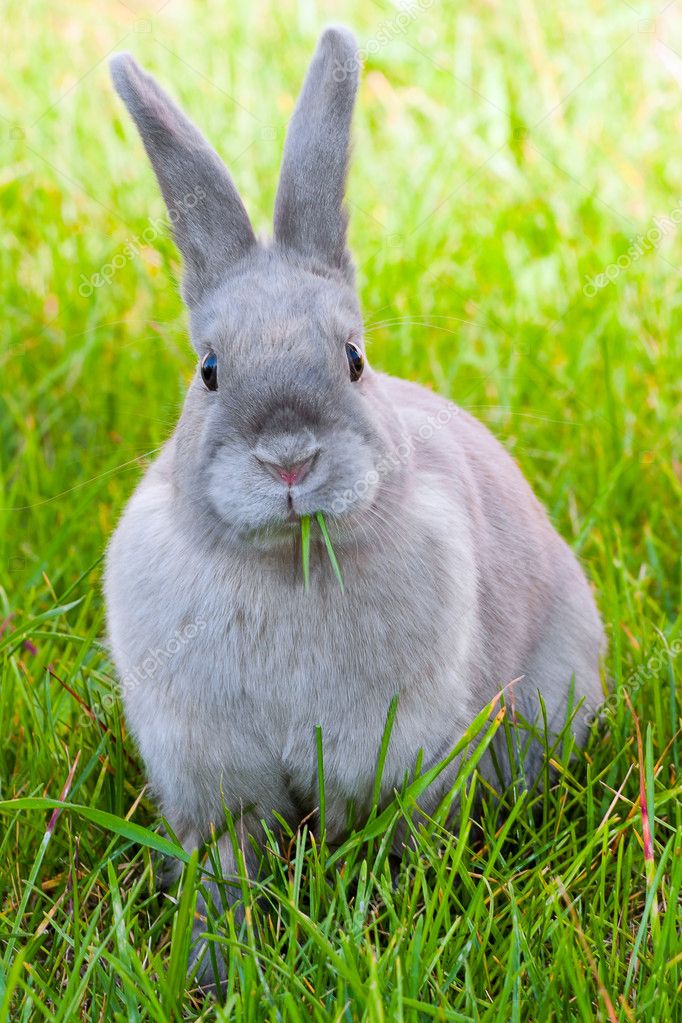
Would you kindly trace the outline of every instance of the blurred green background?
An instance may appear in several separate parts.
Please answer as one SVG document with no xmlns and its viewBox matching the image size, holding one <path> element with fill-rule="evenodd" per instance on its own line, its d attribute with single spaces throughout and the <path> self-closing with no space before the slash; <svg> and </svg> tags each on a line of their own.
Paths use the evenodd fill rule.
<svg viewBox="0 0 682 1023">
<path fill-rule="evenodd" d="M 142 775 L 113 698 L 114 682 L 104 647 L 99 561 L 108 536 L 146 460 L 171 433 L 194 363 L 178 293 L 179 257 L 166 232 L 157 229 L 165 210 L 138 137 L 108 81 L 107 55 L 127 48 L 169 89 L 225 158 L 258 231 L 268 232 L 285 129 L 318 33 L 331 20 L 355 29 L 364 57 L 349 188 L 350 230 L 372 364 L 445 393 L 482 419 L 512 451 L 560 530 L 583 558 L 606 622 L 610 647 L 608 670 L 619 691 L 654 655 L 660 659 L 632 694 L 637 713 L 652 724 L 662 844 L 679 828 L 679 773 L 676 639 L 680 635 L 682 219 L 682 6 L 582 0 L 569 5 L 516 2 L 264 2 L 69 3 L 4 0 L 0 76 L 0 332 L 0 653 L 0 784 L 2 798 L 59 793 L 78 750 L 82 755 L 71 797 L 125 817 L 141 789 Z M 39 946 L 41 922 L 66 882 L 62 863 L 74 853 L 70 825 L 61 845 L 37 863 L 45 819 L 16 814 L 0 845 L 4 907 L 0 921 L 27 950 Z M 603 813 L 625 777 L 636 800 L 637 751 L 632 719 L 619 696 L 615 716 L 587 754 L 604 772 Z M 584 924 L 622 991 L 631 951 L 598 930 L 614 906 Z M 679 992 L 665 956 L 637 974 L 654 1006 L 661 984 Z M 56 992 L 72 946 L 62 932 L 45 967 Z M 105 868 L 104 846 L 95 834 L 88 839 L 93 877 Z M 93 1020 L 104 1004 L 100 996 L 67 1004 Z M 647 890 L 642 873 L 631 906 L 641 921 Z M 24 990 L 15 1019 L 31 1019 L 32 1001 Z M 535 1018 L 516 1001 L 518 1016 L 503 1008 L 499 1019 Z M 630 833 L 632 864 L 639 857 L 638 833 Z M 574 1019 L 571 997 L 563 1015 L 535 1017 Z M 54 609 L 79 598 L 78 608 L 56 614 Z M 141 820 L 151 821 L 153 809 L 144 800 Z M 622 817 L 632 832 L 634 810 Z M 6 952 L 4 984 L 13 960 Z"/>
<path fill-rule="evenodd" d="M 15 566 L 4 581 L 8 592 L 48 574 L 55 588 L 65 584 L 99 552 L 137 470 L 110 471 L 156 447 L 169 435 L 193 364 L 177 290 L 178 256 L 165 232 L 145 246 L 142 234 L 165 210 L 138 138 L 109 84 L 106 59 L 113 50 L 130 49 L 178 98 L 227 160 L 258 230 L 268 231 L 285 128 L 319 29 L 330 20 L 343 20 L 357 31 L 365 58 L 349 192 L 351 235 L 363 305 L 369 328 L 373 364 L 432 386 L 472 409 L 506 440 L 569 536 L 588 523 L 594 504 L 608 499 L 617 511 L 604 527 L 629 533 L 638 552 L 647 541 L 669 560 L 675 479 L 673 442 L 680 396 L 679 287 L 682 246 L 678 227 L 595 295 L 586 283 L 629 250 L 632 239 L 682 204 L 682 14 L 673 3 L 658 19 L 652 9 L 582 2 L 565 11 L 533 3 L 421 4 L 210 3 L 52 5 L 30 2 L 5 4 L 2 91 L 2 373 L 3 563 Z M 125 259 L 109 282 L 91 290 L 90 278 L 124 254 L 127 242 L 142 243 L 139 256 Z"/>
</svg>

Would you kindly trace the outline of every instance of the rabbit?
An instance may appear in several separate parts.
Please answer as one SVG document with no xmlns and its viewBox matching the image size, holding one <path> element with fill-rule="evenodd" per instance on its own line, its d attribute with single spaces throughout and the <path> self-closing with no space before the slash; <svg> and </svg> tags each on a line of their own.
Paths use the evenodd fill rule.
<svg viewBox="0 0 682 1023">
<path fill-rule="evenodd" d="M 125 713 L 161 810 L 188 851 L 200 845 L 223 820 L 226 806 L 235 816 L 248 871 L 256 873 L 265 827 L 280 815 L 294 827 L 318 806 L 316 726 L 322 726 L 327 838 L 331 845 L 344 839 L 351 804 L 359 822 L 371 807 L 377 757 L 390 702 L 399 697 L 381 782 L 381 803 L 388 801 L 422 754 L 423 769 L 444 759 L 482 708 L 511 682 L 516 718 L 539 723 L 541 696 L 552 735 L 564 724 L 569 702 L 597 706 L 603 699 L 599 672 L 605 637 L 590 587 L 575 556 L 552 525 L 512 457 L 480 422 L 433 391 L 374 370 L 366 356 L 344 205 L 351 123 L 361 64 L 355 39 L 344 26 L 323 30 L 286 134 L 271 240 L 258 240 L 228 170 L 197 129 L 128 53 L 111 58 L 112 81 L 138 128 L 164 197 L 183 262 L 182 290 L 198 364 L 177 427 L 136 488 L 108 545 L 104 583 L 109 643 L 121 685 Z M 302 584 L 300 517 L 323 513 L 345 584 L 339 587 L 318 529 L 312 531 L 309 590 Z M 225 834 L 217 840 L 225 878 L 236 872 L 232 841 Z M 427 809 L 440 800 L 453 776 L 445 771 L 424 798 Z M 522 765 L 530 781 L 540 771 L 541 743 L 535 743 Z M 577 714 L 572 725 L 578 744 L 586 739 L 586 716 Z"/>
</svg>

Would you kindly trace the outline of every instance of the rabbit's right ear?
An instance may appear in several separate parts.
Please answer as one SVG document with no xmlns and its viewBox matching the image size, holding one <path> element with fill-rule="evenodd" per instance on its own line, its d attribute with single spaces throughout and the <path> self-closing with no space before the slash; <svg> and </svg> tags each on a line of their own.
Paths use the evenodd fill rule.
<svg viewBox="0 0 682 1023">
<path fill-rule="evenodd" d="M 122 53 L 111 58 L 110 66 L 113 83 L 135 122 L 159 183 L 173 226 L 174 236 L 184 262 L 183 295 L 188 305 L 193 306 L 205 291 L 221 283 L 232 267 L 256 242 L 246 210 L 223 162 L 197 129 L 150 75 L 146 74 L 130 54 Z"/>
<path fill-rule="evenodd" d="M 346 248 L 346 215 L 343 203 L 350 144 L 350 128 L 359 75 L 360 60 L 356 41 L 351 31 L 339 26 L 331 26 L 322 33 L 287 133 L 280 177 L 275 203 L 274 230 L 277 241 L 317 258 L 351 275 L 351 260 Z"/>
</svg>

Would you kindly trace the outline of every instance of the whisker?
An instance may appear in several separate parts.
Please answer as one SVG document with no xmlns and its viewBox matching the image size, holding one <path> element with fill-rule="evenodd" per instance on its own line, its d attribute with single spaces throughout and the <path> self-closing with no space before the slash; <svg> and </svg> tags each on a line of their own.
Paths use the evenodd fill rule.
<svg viewBox="0 0 682 1023">
<path fill-rule="evenodd" d="M 468 411 L 478 410 L 492 412 L 496 411 L 503 412 L 511 416 L 531 419 L 537 421 L 560 425 L 578 426 L 579 424 L 572 420 L 554 418 L 541 415 L 542 414 L 531 412 L 517 411 L 501 405 L 491 405 L 477 404 L 465 405 L 460 402 L 460 407 L 464 408 Z"/>
<path fill-rule="evenodd" d="M 161 446 L 136 456 L 132 459 L 75 485 L 53 496 L 22 506 L 6 507 L 0 508 L 1 512 L 14 512 L 25 511 L 48 504 L 95 482 L 138 463 L 140 459 L 143 459 L 155 454 L 162 450 L 163 444 Z"/>
<path fill-rule="evenodd" d="M 365 326 L 369 327 L 393 323 L 414 321 L 439 319 L 454 320 L 462 322 L 474 322 L 462 317 L 451 315 L 425 313 L 427 314 L 413 314 L 388 318 L 383 320 L 367 321 Z"/>
<path fill-rule="evenodd" d="M 401 325 L 429 327 L 436 330 L 456 334 L 456 331 L 443 325 L 420 319 L 401 319 L 370 325 L 365 330 L 365 335 L 370 335 L 380 330 L 388 327 Z M 460 323 L 477 327 L 489 326 L 489 325 L 459 317 L 448 317 Z"/>
</svg>

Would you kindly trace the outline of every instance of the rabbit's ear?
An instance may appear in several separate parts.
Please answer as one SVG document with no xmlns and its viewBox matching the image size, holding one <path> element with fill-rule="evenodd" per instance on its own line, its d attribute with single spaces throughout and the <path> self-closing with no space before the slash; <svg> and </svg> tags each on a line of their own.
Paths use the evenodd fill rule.
<svg viewBox="0 0 682 1023">
<path fill-rule="evenodd" d="M 220 283 L 232 266 L 256 241 L 245 207 L 224 164 L 203 136 L 150 75 L 146 74 L 129 53 L 119 53 L 112 58 L 110 66 L 113 83 L 135 122 L 156 175 L 167 206 L 176 241 L 184 260 L 183 295 L 191 307 L 205 291 Z"/>
<path fill-rule="evenodd" d="M 274 231 L 276 240 L 350 273 L 350 257 L 346 249 L 346 230 L 347 218 L 343 203 L 349 152 L 351 121 L 359 74 L 359 54 L 354 36 L 345 28 L 333 26 L 326 29 L 321 36 L 287 133 L 274 214 Z"/>
</svg>

